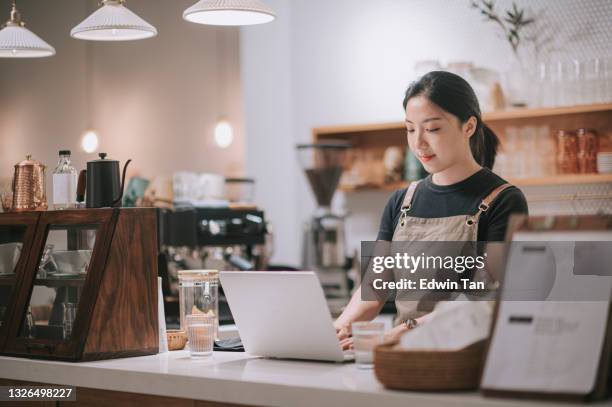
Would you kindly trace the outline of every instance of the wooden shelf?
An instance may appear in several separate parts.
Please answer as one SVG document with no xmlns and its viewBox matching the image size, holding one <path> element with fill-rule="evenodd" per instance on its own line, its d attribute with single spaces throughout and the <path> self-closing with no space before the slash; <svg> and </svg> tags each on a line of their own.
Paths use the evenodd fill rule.
<svg viewBox="0 0 612 407">
<path fill-rule="evenodd" d="M 68 286 L 75 287 L 82 286 L 85 282 L 85 276 L 77 276 L 69 278 L 67 277 L 58 278 L 48 277 L 44 279 L 35 278 L 35 285 L 39 285 L 50 287 L 64 287 Z"/>
<path fill-rule="evenodd" d="M 528 119 L 580 114 L 612 111 L 612 102 L 605 104 L 598 104 L 561 107 L 531 109 L 527 108 L 489 112 L 483 113 L 483 120 L 488 123 L 496 121 Z M 402 122 L 388 122 L 387 123 L 356 125 L 350 125 L 330 126 L 314 128 L 312 132 L 315 140 L 322 138 L 329 138 L 337 136 L 341 137 L 345 134 L 353 134 L 367 132 L 376 132 L 394 130 L 403 130 L 406 125 Z"/>
<path fill-rule="evenodd" d="M 595 128 L 600 136 L 600 151 L 612 151 L 612 103 L 597 104 L 533 109 L 526 108 L 484 113 L 482 118 L 500 138 L 503 146 L 506 131 L 509 126 L 522 127 L 531 126 L 546 130 L 549 137 L 553 137 L 559 129 Z M 384 152 L 388 147 L 393 146 L 405 149 L 407 145 L 405 123 L 400 121 L 375 124 L 331 126 L 314 128 L 312 132 L 314 142 L 336 139 L 349 141 L 356 151 L 367 152 L 378 160 L 382 160 Z M 508 180 L 518 186 L 568 185 L 573 184 L 606 183 L 612 182 L 612 174 L 601 174 L 583 175 L 559 175 L 521 179 Z M 383 185 L 341 186 L 340 190 L 347 192 L 374 190 L 383 191 L 392 191 L 406 187 L 407 183 L 392 183 Z M 543 137 L 539 131 L 537 137 Z"/>
<path fill-rule="evenodd" d="M 0 276 L 0 285 L 12 285 L 14 284 L 16 280 L 16 275 L 14 274 L 10 274 L 12 275 L 4 275 Z"/>
<path fill-rule="evenodd" d="M 540 177 L 517 179 L 508 179 L 508 182 L 518 186 L 532 186 L 555 185 L 583 184 L 612 183 L 612 174 L 570 174 L 566 175 L 556 175 Z"/>
<path fill-rule="evenodd" d="M 408 182 L 400 181 L 402 182 L 397 182 L 379 185 L 373 184 L 367 184 L 356 186 L 340 185 L 339 190 L 347 193 L 363 191 L 394 191 L 408 187 Z"/>
<path fill-rule="evenodd" d="M 507 181 L 519 187 L 524 186 L 564 185 L 579 184 L 585 184 L 612 183 L 612 174 L 570 174 L 568 175 L 556 175 L 540 177 L 526 178 L 511 178 Z M 408 182 L 397 182 L 380 185 L 375 185 L 371 184 L 359 186 L 340 186 L 338 190 L 348 193 L 364 191 L 394 191 L 408 187 Z"/>
<path fill-rule="evenodd" d="M 516 120 L 557 116 L 579 114 L 612 111 L 612 103 L 606 104 L 581 105 L 562 107 L 545 108 L 529 109 L 529 108 L 500 111 L 490 112 L 483 114 L 483 121 L 488 122 L 502 120 Z"/>
<path fill-rule="evenodd" d="M 349 133 L 372 132 L 392 130 L 403 129 L 406 125 L 402 122 L 388 122 L 386 123 L 377 123 L 358 125 L 351 125 L 329 126 L 314 128 L 312 131 L 315 141 L 319 138 L 329 138 L 326 136 L 334 136 Z"/>
</svg>

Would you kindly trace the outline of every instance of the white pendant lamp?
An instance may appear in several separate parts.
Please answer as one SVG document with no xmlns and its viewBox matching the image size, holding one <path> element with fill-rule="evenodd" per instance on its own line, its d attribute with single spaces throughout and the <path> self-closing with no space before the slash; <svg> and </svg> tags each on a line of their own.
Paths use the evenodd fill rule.
<svg viewBox="0 0 612 407">
<path fill-rule="evenodd" d="M 253 25 L 267 23 L 273 21 L 276 17 L 274 12 L 260 0 L 201 0 L 184 11 L 183 18 L 188 21 L 201 24 L 213 25 L 232 26 Z"/>
<path fill-rule="evenodd" d="M 102 6 L 70 31 L 71 36 L 78 39 L 97 41 L 124 41 L 146 39 L 157 35 L 156 28 L 141 18 L 133 12 L 124 6 L 124 0 L 102 0 Z"/>
<path fill-rule="evenodd" d="M 23 58 L 46 57 L 55 55 L 55 49 L 31 31 L 24 27 L 20 14 L 16 7 L 16 2 L 13 0 L 10 19 L 0 31 L 0 57 L 11 58 Z"/>
</svg>

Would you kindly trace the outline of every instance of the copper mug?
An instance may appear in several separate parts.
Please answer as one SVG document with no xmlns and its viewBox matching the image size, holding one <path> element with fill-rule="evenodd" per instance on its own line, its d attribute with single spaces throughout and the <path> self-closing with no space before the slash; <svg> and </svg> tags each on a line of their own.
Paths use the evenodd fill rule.
<svg viewBox="0 0 612 407">
<path fill-rule="evenodd" d="M 46 167 L 38 161 L 31 159 L 31 155 L 27 155 L 26 160 L 22 161 L 15 165 L 13 184 L 13 197 L 11 210 L 16 212 L 27 211 L 42 211 L 47 209 L 45 174 Z"/>
</svg>

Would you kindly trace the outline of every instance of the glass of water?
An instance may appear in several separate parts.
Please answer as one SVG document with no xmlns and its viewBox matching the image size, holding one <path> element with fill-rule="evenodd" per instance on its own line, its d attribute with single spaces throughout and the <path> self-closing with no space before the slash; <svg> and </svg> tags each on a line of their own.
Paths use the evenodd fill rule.
<svg viewBox="0 0 612 407">
<path fill-rule="evenodd" d="M 192 314 L 185 317 L 187 328 L 188 344 L 191 356 L 194 357 L 204 357 L 212 355 L 213 351 L 215 336 L 216 319 L 213 316 L 205 314 Z"/>
<path fill-rule="evenodd" d="M 383 342 L 384 330 L 384 323 L 380 322 L 353 322 L 352 327 L 353 344 L 355 355 L 355 361 L 358 368 L 365 369 L 369 369 L 373 368 L 374 362 L 374 348 Z"/>
<path fill-rule="evenodd" d="M 71 303 L 66 302 L 62 303 L 63 313 L 63 339 L 68 340 L 72 336 L 73 326 L 76 314 L 76 303 Z"/>
</svg>

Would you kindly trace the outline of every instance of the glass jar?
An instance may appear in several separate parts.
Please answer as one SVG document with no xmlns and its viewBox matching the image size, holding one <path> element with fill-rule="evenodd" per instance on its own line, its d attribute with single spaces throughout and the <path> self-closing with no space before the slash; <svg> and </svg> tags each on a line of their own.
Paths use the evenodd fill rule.
<svg viewBox="0 0 612 407">
<path fill-rule="evenodd" d="M 577 130 L 578 146 L 578 165 L 580 173 L 597 173 L 597 155 L 599 151 L 599 140 L 597 132 L 592 129 L 581 128 Z"/>
<path fill-rule="evenodd" d="M 180 329 L 185 331 L 187 327 L 185 319 L 187 315 L 198 314 L 208 315 L 214 317 L 215 321 L 215 338 L 218 338 L 218 325 L 219 321 L 218 314 L 218 287 L 219 283 L 217 270 L 182 270 L 178 272 L 179 280 L 179 295 L 180 317 Z"/>
<path fill-rule="evenodd" d="M 255 181 L 251 178 L 225 178 L 225 199 L 226 199 L 233 203 L 250 204 L 254 203 Z"/>
<path fill-rule="evenodd" d="M 574 132 L 564 130 L 560 130 L 557 134 L 557 166 L 559 174 L 574 174 L 578 172 L 578 146 L 577 137 Z"/>
</svg>

